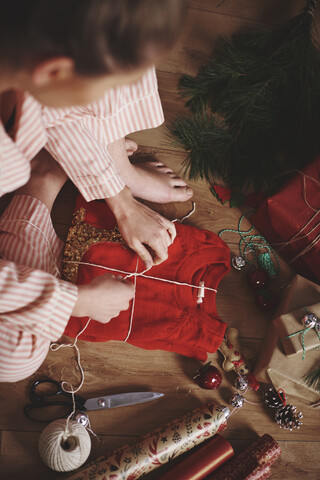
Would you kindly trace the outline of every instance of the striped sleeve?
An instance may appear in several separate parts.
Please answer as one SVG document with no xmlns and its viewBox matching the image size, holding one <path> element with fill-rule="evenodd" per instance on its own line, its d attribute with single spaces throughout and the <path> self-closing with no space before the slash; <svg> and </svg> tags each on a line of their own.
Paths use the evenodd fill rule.
<svg viewBox="0 0 320 480">
<path fill-rule="evenodd" d="M 88 201 L 103 198 L 108 198 L 114 196 L 122 190 L 125 186 L 120 176 L 115 167 L 113 160 L 106 147 L 99 143 L 89 129 L 87 128 L 82 118 L 78 121 L 70 122 L 48 129 L 48 140 L 45 147 L 48 151 L 63 168 L 69 177 L 77 187 L 84 198 Z"/>
<path fill-rule="evenodd" d="M 158 127 L 164 120 L 162 108 L 157 86 L 157 80 L 154 68 L 150 68 L 136 83 L 124 85 L 107 90 L 103 98 L 86 106 L 63 110 L 55 110 L 43 106 L 43 116 L 48 138 L 46 148 L 49 152 L 63 167 L 68 175 L 78 188 L 87 201 L 114 196 L 124 188 L 124 184 L 108 151 L 108 145 L 133 132 Z"/>
<path fill-rule="evenodd" d="M 59 279 L 59 266 L 63 244 L 54 231 L 49 211 L 41 201 L 29 195 L 15 195 L 0 219 L 0 283 L 0 320 L 3 325 L 9 325 L 15 329 L 30 333 L 52 341 L 57 339 L 62 335 L 77 298 L 77 287 Z"/>
<path fill-rule="evenodd" d="M 41 106 L 30 94 L 24 93 L 19 96 L 16 108 L 16 119 L 14 129 L 15 130 L 14 141 L 9 137 L 0 121 L 0 196 L 13 191 L 27 183 L 30 177 L 30 162 L 46 143 L 46 134 L 43 126 Z"/>
<path fill-rule="evenodd" d="M 38 335 L 51 341 L 59 339 L 63 333 L 67 322 L 72 311 L 77 298 L 77 287 L 61 280 L 41 270 L 35 270 L 23 265 L 18 265 L 6 260 L 0 260 L 0 322 L 23 331 L 27 331 L 33 334 Z"/>
<path fill-rule="evenodd" d="M 27 158 L 17 149 L 12 141 L 5 131 L 0 121 L 0 196 L 13 191 L 25 184 L 28 180 L 30 176 L 30 164 Z"/>
</svg>

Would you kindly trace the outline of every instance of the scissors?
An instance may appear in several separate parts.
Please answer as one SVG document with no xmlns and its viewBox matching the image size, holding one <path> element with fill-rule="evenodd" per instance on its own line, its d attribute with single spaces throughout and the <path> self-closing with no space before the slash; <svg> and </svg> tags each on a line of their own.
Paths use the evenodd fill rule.
<svg viewBox="0 0 320 480">
<path fill-rule="evenodd" d="M 31 385 L 30 394 L 31 403 L 24 405 L 24 412 L 29 419 L 42 422 L 46 422 L 66 417 L 73 411 L 73 407 L 72 394 L 64 391 L 60 383 L 51 379 L 45 378 L 36 381 Z M 77 413 L 73 418 L 81 423 L 85 423 L 86 414 L 83 412 L 97 410 L 108 409 L 138 404 L 161 398 L 165 394 L 156 392 L 129 392 L 86 399 L 74 394 L 75 407 Z"/>
</svg>

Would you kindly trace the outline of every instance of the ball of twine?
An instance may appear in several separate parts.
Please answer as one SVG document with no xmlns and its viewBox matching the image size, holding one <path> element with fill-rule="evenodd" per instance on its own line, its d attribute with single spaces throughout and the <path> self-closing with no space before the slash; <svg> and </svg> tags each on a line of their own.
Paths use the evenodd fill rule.
<svg viewBox="0 0 320 480">
<path fill-rule="evenodd" d="M 55 471 L 64 472 L 74 470 L 81 466 L 87 459 L 90 453 L 91 447 L 91 442 L 90 437 L 85 427 L 79 423 L 74 421 L 68 421 L 65 419 L 60 419 L 54 421 L 47 426 L 42 432 L 39 439 L 39 452 L 42 459 L 47 466 Z"/>
</svg>

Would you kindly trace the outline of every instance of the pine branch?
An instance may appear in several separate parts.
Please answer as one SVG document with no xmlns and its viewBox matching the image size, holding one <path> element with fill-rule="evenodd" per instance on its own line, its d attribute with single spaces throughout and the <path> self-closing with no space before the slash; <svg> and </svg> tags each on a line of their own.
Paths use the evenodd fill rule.
<svg viewBox="0 0 320 480">
<path fill-rule="evenodd" d="M 228 166 L 225 160 L 228 156 L 228 151 L 234 137 L 224 122 L 216 116 L 201 112 L 189 117 L 180 117 L 169 126 L 169 130 L 175 136 L 174 144 L 181 146 L 189 153 L 184 161 L 185 173 L 189 173 L 189 179 L 205 178 L 209 182 L 216 176 L 226 175 L 228 170 Z"/>
<path fill-rule="evenodd" d="M 309 387 L 313 387 L 316 391 L 320 392 L 320 364 L 319 366 L 304 377 L 303 378 L 305 382 Z"/>
<path fill-rule="evenodd" d="M 203 177 L 210 181 L 216 176 L 221 177 L 232 188 L 240 191 L 250 186 L 268 193 L 278 184 L 280 175 L 293 168 L 302 168 L 320 152 L 320 54 L 312 38 L 313 12 L 316 0 L 308 0 L 305 10 L 275 32 L 269 31 L 236 34 L 229 40 L 220 37 L 212 57 L 199 71 L 196 77 L 185 75 L 181 78 L 179 86 L 181 94 L 186 100 L 186 106 L 194 114 L 186 118 L 179 117 L 170 129 L 177 137 L 177 141 L 189 153 L 185 164 L 191 178 Z"/>
</svg>

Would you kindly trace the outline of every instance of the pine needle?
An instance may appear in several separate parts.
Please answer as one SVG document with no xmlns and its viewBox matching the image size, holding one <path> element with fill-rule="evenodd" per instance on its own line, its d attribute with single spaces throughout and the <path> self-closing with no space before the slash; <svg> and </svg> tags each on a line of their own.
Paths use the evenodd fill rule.
<svg viewBox="0 0 320 480">
<path fill-rule="evenodd" d="M 250 186 L 257 191 L 264 190 L 267 194 L 279 186 L 279 182 L 287 179 L 283 173 L 293 169 L 301 169 L 320 153 L 320 53 L 312 37 L 312 13 L 316 0 L 308 0 L 306 10 L 276 31 L 265 31 L 234 34 L 230 39 L 220 38 L 210 59 L 199 71 L 195 77 L 185 75 L 181 77 L 179 87 L 182 97 L 186 99 L 186 107 L 190 113 L 177 118 L 169 128 L 176 138 L 175 143 L 183 146 L 188 153 L 185 166 L 190 178 L 205 178 L 210 182 L 216 177 L 221 177 L 232 190 L 243 191 Z"/>
<path fill-rule="evenodd" d="M 309 387 L 313 387 L 316 391 L 320 392 L 320 364 L 319 366 L 304 377 L 303 378 L 305 382 Z"/>
</svg>

